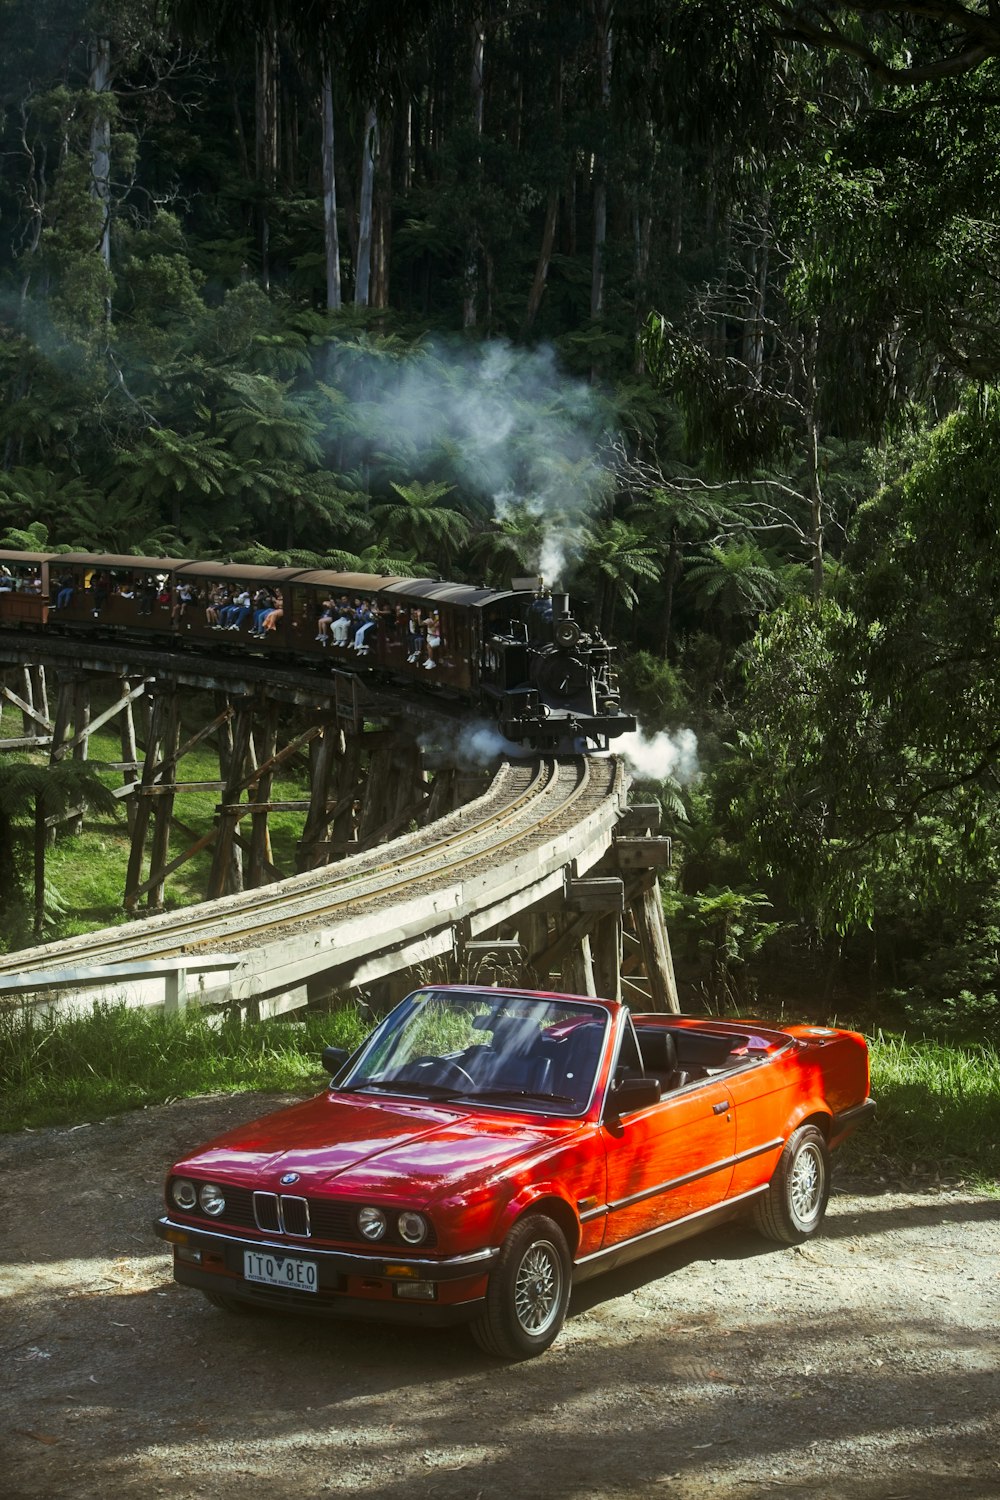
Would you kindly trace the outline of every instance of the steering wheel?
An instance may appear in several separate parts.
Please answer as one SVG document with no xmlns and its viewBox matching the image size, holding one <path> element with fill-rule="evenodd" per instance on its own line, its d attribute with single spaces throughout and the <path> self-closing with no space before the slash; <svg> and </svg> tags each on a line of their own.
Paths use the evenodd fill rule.
<svg viewBox="0 0 1000 1500">
<path fill-rule="evenodd" d="M 444 1087 L 456 1086 L 469 1087 L 475 1090 L 477 1086 L 472 1076 L 459 1064 L 451 1059 L 428 1055 L 424 1055 L 411 1059 L 407 1067 L 407 1072 L 416 1069 L 433 1069 L 438 1076 L 430 1080 Z"/>
</svg>

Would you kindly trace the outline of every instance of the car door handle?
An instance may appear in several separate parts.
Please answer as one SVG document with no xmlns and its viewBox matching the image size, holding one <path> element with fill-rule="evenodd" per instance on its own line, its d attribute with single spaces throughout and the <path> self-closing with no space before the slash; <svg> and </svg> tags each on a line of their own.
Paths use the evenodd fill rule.
<svg viewBox="0 0 1000 1500">
<path fill-rule="evenodd" d="M 728 1100 L 713 1104 L 713 1115 L 720 1115 L 728 1111 L 730 1107 Z"/>
</svg>

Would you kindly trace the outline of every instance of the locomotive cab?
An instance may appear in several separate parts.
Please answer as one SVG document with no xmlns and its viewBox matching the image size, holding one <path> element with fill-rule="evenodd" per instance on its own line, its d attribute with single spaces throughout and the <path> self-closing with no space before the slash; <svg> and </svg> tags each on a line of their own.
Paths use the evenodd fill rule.
<svg viewBox="0 0 1000 1500">
<path fill-rule="evenodd" d="M 551 749 L 570 751 L 586 740 L 605 747 L 609 739 L 635 728 L 635 720 L 622 713 L 611 663 L 611 649 L 598 632 L 587 633 L 573 615 L 568 595 L 538 593 L 526 598 L 517 617 L 509 619 L 511 599 L 507 601 L 507 617 L 491 611 L 484 620 L 481 684 L 484 696 L 507 738 Z"/>
</svg>

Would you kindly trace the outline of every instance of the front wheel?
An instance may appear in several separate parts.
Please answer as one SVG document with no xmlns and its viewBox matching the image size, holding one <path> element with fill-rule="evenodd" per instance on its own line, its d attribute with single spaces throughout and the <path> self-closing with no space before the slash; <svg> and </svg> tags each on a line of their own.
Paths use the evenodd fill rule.
<svg viewBox="0 0 1000 1500">
<path fill-rule="evenodd" d="M 830 1189 L 830 1154 L 825 1138 L 817 1126 L 805 1125 L 794 1131 L 786 1144 L 767 1190 L 754 1206 L 754 1225 L 767 1238 L 786 1244 L 798 1244 L 818 1233 L 825 1213 Z"/>
<path fill-rule="evenodd" d="M 516 1223 L 505 1241 L 495 1270 L 490 1276 L 484 1313 L 470 1327 L 475 1340 L 486 1352 L 500 1358 L 518 1361 L 544 1352 L 556 1338 L 564 1322 L 570 1291 L 570 1258 L 564 1235 L 555 1222 L 542 1215 L 532 1215 Z"/>
</svg>

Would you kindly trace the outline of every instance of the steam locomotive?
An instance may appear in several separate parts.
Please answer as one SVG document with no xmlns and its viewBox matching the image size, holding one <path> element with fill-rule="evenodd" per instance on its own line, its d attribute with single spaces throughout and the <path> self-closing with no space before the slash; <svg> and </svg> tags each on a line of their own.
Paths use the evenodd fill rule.
<svg viewBox="0 0 1000 1500">
<path fill-rule="evenodd" d="M 107 554 L 0 552 L 0 630 L 43 630 L 70 636 L 99 636 L 227 657 L 272 658 L 283 666 L 309 664 L 322 671 L 350 671 L 414 693 L 443 695 L 490 719 L 506 739 L 536 750 L 606 749 L 610 740 L 635 729 L 635 719 L 622 711 L 612 661 L 612 649 L 597 630 L 586 631 L 573 615 L 568 594 L 544 592 L 537 579 L 515 579 L 510 590 L 499 591 L 434 580 Z"/>
</svg>

